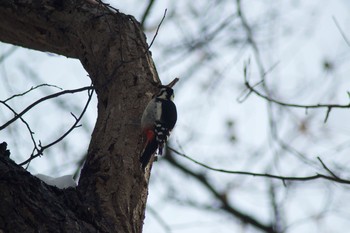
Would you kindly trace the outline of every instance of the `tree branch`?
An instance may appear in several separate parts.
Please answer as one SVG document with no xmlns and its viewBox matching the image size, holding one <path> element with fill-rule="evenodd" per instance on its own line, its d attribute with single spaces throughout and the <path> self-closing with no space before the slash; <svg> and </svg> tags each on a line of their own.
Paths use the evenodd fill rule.
<svg viewBox="0 0 350 233">
<path fill-rule="evenodd" d="M 298 104 L 288 103 L 273 99 L 263 94 L 258 91 L 252 86 L 250 84 L 248 81 L 246 76 L 245 75 L 244 83 L 250 92 L 254 93 L 260 97 L 270 102 L 283 106 L 287 107 L 302 108 L 308 109 L 313 108 L 327 108 L 328 113 L 330 110 L 328 109 L 337 108 L 350 108 L 350 103 L 348 104 L 343 105 L 337 104 L 316 104 L 306 105 Z"/>
<path fill-rule="evenodd" d="M 350 42 L 349 40 L 340 26 L 337 20 L 333 15 L 332 18 L 335 24 L 342 36 L 347 45 L 350 47 Z"/>
<path fill-rule="evenodd" d="M 62 95 L 67 94 L 71 94 L 84 91 L 93 89 L 93 87 L 91 86 L 86 86 L 88 87 L 77 88 L 79 89 L 66 90 L 49 95 L 39 99 L 27 107 L 19 113 L 15 114 L 15 116 L 10 120 L 4 124 L 0 126 L 0 130 L 2 130 L 4 129 L 17 120 L 21 117 L 31 109 L 40 103 L 49 99 L 55 98 Z M 0 101 L 0 103 L 5 105 L 5 106 L 9 108 L 9 107 L 6 103 L 7 100 L 3 101 Z"/>
<path fill-rule="evenodd" d="M 58 87 L 59 86 L 48 84 L 42 84 L 32 87 L 26 91 L 22 93 L 13 95 L 10 97 L 2 101 L 5 102 L 6 102 L 14 98 L 26 95 L 28 93 L 38 88 L 45 86 L 58 88 L 58 89 L 62 90 L 62 88 Z"/>
<path fill-rule="evenodd" d="M 32 0 L 21 1 L 21 4 L 16 4 L 16 1 L 9 0 L 0 2 L 0 32 L 0 40 L 4 42 L 46 52 L 50 52 L 64 55 L 68 57 L 77 58 L 81 57 L 81 49 L 84 49 L 84 40 L 82 34 L 81 28 L 86 27 L 86 23 L 92 22 L 96 16 L 110 13 L 110 10 L 105 7 L 97 7 L 85 1 L 75 1 L 73 5 L 71 2 L 50 0 L 46 1 L 42 0 L 30 1 Z"/>
<path fill-rule="evenodd" d="M 193 162 L 198 165 L 210 170 L 223 173 L 241 175 L 246 175 L 258 177 L 262 177 L 280 180 L 283 182 L 288 181 L 307 181 L 319 179 L 323 179 L 333 181 L 339 183 L 346 184 L 350 184 L 350 180 L 343 179 L 336 176 L 332 173 L 331 172 L 332 176 L 327 176 L 322 174 L 318 174 L 311 176 L 297 177 L 285 176 L 281 176 L 264 173 L 259 173 L 240 171 L 227 170 L 223 169 L 214 168 L 202 163 L 197 161 L 182 153 L 172 148 L 169 148 L 169 150 Z M 325 166 L 321 160 L 321 162 L 325 169 L 329 172 L 331 171 L 326 167 Z"/>
<path fill-rule="evenodd" d="M 254 227 L 265 232 L 271 233 L 275 233 L 277 232 L 273 229 L 272 225 L 267 225 L 263 223 L 262 223 L 255 219 L 253 217 L 246 214 L 231 205 L 228 202 L 224 195 L 215 189 L 214 187 L 202 174 L 196 173 L 193 171 L 180 164 L 174 157 L 170 151 L 168 147 L 167 148 L 168 150 L 166 154 L 167 156 L 165 157 L 170 164 L 177 168 L 184 173 L 189 175 L 198 181 L 214 195 L 221 203 L 221 208 L 232 215 L 237 218 L 241 221 L 245 223 L 249 224 Z M 171 149 L 171 151 L 173 151 L 174 152 L 175 151 Z"/>
<path fill-rule="evenodd" d="M 61 190 L 55 187 L 47 185 L 43 182 L 26 171 L 0 152 L 0 197 L 1 203 L 0 220 L 0 229 L 4 232 L 87 232 L 94 232 L 98 231 L 92 220 L 92 218 L 77 194 L 74 189 Z M 50 221 L 46 220 L 50 217 Z"/>
<path fill-rule="evenodd" d="M 61 141 L 68 135 L 76 128 L 78 127 L 78 124 L 82 118 L 86 111 L 88 107 L 91 100 L 93 94 L 93 90 L 91 90 L 89 94 L 88 92 L 88 98 L 86 103 L 79 117 L 76 117 L 72 114 L 75 119 L 75 121 L 74 123 L 64 134 L 54 141 L 44 146 L 43 147 L 40 143 L 40 149 L 37 149 L 36 154 L 33 153 L 36 151 L 33 151 L 33 152 L 28 159 L 18 165 L 22 166 L 28 163 L 35 158 L 39 156 L 43 155 L 44 150 L 45 150 L 56 144 Z"/>
<path fill-rule="evenodd" d="M 157 27 L 155 34 L 152 39 L 149 46 L 148 47 L 149 50 L 152 46 L 158 34 L 160 28 L 165 18 L 167 13 L 167 9 L 165 9 L 163 16 L 160 22 Z"/>
<path fill-rule="evenodd" d="M 141 19 L 140 23 L 143 29 L 145 27 L 145 23 L 147 18 L 148 17 L 151 10 L 155 2 L 155 0 L 149 0 L 148 4 L 147 5 L 146 10 L 144 12 L 142 17 L 141 18 Z"/>
<path fill-rule="evenodd" d="M 139 162 L 139 158 L 142 146 L 142 140 L 139 123 L 144 109 L 150 97 L 144 93 L 155 92 L 156 88 L 153 84 L 160 82 L 141 27 L 134 17 L 120 13 L 105 5 L 83 0 L 71 1 L 41 0 L 35 1 L 31 0 L 21 1 L 0 1 L 0 41 L 42 51 L 55 53 L 74 58 L 78 58 L 88 73 L 97 95 L 98 109 L 97 121 L 92 134 L 87 156 L 77 188 L 74 192 L 85 206 L 71 209 L 61 208 L 66 211 L 74 211 L 81 219 L 74 221 L 74 214 L 61 215 L 62 211 L 53 212 L 41 219 L 44 204 L 40 203 L 41 208 L 29 213 L 27 218 L 33 217 L 38 222 L 45 221 L 53 226 L 67 228 L 50 232 L 85 232 L 84 224 L 80 225 L 82 219 L 94 224 L 95 232 L 141 233 L 142 229 L 145 207 L 148 192 L 148 182 L 150 171 L 143 172 Z M 29 231 L 42 232 L 47 231 L 41 227 L 33 226 L 25 218 L 21 223 Z M 50 196 L 62 195 L 51 190 L 46 193 L 40 192 L 35 198 L 50 200 Z M 17 205 L 26 205 L 17 195 L 17 200 L 11 199 L 11 208 L 15 211 Z M 21 112 L 7 123 L 1 127 L 2 129 L 16 120 L 38 102 Z M 51 221 L 51 217 L 57 218 L 70 226 Z M 44 97 L 41 101 L 61 95 L 57 93 L 48 97 Z M 24 197 L 23 201 L 30 202 L 34 197 Z M 0 204 L 2 208 L 6 198 L 0 197 Z M 13 215 L 12 219 L 19 218 L 21 211 Z M 5 190 L 9 185 L 5 183 L 0 190 Z M 7 219 L 11 216 L 3 215 L 0 219 Z M 72 217 L 71 221 L 66 221 L 66 217 Z M 36 190 L 30 187 L 25 187 L 31 190 Z M 21 230 L 12 232 L 25 232 Z M 19 191 L 25 192 L 23 188 Z"/>
</svg>

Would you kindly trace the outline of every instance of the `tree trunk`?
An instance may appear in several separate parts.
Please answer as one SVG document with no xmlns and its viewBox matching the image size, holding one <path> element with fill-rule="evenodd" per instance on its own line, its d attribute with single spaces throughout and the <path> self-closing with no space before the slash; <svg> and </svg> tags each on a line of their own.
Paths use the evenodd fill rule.
<svg viewBox="0 0 350 233">
<path fill-rule="evenodd" d="M 46 185 L 4 156 L 0 156 L 0 232 L 141 232 L 144 217 L 148 186 L 149 170 L 144 173 L 140 167 L 139 158 L 143 143 L 140 128 L 141 115 L 150 97 L 145 92 L 154 92 L 155 86 L 159 81 L 144 35 L 137 21 L 131 16 L 122 14 L 101 4 L 94 4 L 87 1 L 60 1 L 54 0 L 38 1 L 15 1 L 5 0 L 0 2 L 0 41 L 33 49 L 55 53 L 80 60 L 90 77 L 98 98 L 98 116 L 89 147 L 87 159 L 82 171 L 78 187 L 62 190 Z"/>
</svg>

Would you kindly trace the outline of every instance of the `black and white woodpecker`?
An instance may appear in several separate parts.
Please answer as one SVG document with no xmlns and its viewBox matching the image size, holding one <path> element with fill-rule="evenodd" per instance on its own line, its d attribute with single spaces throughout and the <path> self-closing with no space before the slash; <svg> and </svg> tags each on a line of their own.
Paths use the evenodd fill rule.
<svg viewBox="0 0 350 233">
<path fill-rule="evenodd" d="M 176 107 L 172 100 L 173 100 L 174 96 L 174 92 L 172 88 L 168 86 L 160 86 L 159 92 L 151 99 L 143 113 L 141 121 L 141 125 L 143 133 L 146 139 L 144 150 L 140 158 L 140 161 L 144 170 L 152 156 L 158 148 L 158 154 L 162 155 L 163 148 L 165 143 L 166 143 L 171 131 L 174 127 L 176 123 L 177 119 L 177 112 Z"/>
</svg>

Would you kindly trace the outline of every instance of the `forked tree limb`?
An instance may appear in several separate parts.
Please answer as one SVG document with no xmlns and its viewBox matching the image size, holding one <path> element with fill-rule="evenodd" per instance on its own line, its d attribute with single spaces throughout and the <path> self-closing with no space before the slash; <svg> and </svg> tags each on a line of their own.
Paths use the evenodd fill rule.
<svg viewBox="0 0 350 233">
<path fill-rule="evenodd" d="M 142 231 L 146 200 L 147 199 L 149 171 L 144 174 L 139 163 L 139 158 L 142 142 L 139 124 L 142 113 L 149 99 L 145 92 L 153 92 L 157 89 L 153 84 L 159 80 L 146 40 L 139 23 L 131 16 L 120 13 L 103 4 L 91 1 L 21 0 L 23 1 L 5 0 L 0 2 L 0 41 L 40 51 L 60 54 L 67 57 L 79 59 L 88 73 L 97 94 L 98 105 L 97 107 L 98 117 L 91 139 L 86 162 L 82 171 L 78 187 L 70 190 L 58 190 L 43 184 L 20 167 L 4 158 L 0 161 L 0 206 L 5 208 L 0 208 L 0 231 L 11 232 L 131 232 L 138 233 Z M 59 225 L 57 229 L 52 228 Z"/>
</svg>

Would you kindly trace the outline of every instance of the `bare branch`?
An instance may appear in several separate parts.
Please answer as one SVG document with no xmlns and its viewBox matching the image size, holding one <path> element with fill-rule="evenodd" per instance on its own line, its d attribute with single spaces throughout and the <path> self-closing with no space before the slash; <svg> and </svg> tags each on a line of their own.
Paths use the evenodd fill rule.
<svg viewBox="0 0 350 233">
<path fill-rule="evenodd" d="M 255 56 L 254 56 L 259 68 L 260 75 L 263 76 L 265 75 L 265 71 L 260 54 L 259 48 L 258 48 L 257 44 L 254 39 L 252 30 L 247 21 L 243 13 L 241 5 L 241 0 L 236 0 L 237 8 L 237 13 L 247 34 L 247 39 L 249 44 L 252 46 Z"/>
<path fill-rule="evenodd" d="M 2 62 L 14 52 L 15 52 L 18 47 L 14 46 L 11 47 L 11 48 L 0 56 L 0 63 Z"/>
<path fill-rule="evenodd" d="M 29 132 L 31 139 L 33 143 L 34 148 L 33 151 L 37 150 L 38 148 L 38 147 L 35 140 L 33 134 L 34 136 L 34 132 L 31 129 L 28 123 L 29 122 L 27 122 L 20 116 L 19 118 L 25 125 Z M 18 116 L 17 112 L 9 105 L 5 102 L 3 104 L 16 116 Z"/>
<path fill-rule="evenodd" d="M 247 76 L 245 76 L 244 79 L 244 83 L 247 88 L 249 91 L 270 102 L 283 106 L 289 107 L 300 108 L 310 109 L 311 108 L 325 108 L 329 109 L 327 110 L 328 112 L 325 121 L 328 119 L 328 116 L 331 108 L 350 108 L 350 103 L 348 104 L 343 105 L 335 104 L 321 104 L 307 105 L 288 103 L 284 102 L 274 99 L 263 94 L 255 89 L 253 85 L 252 87 L 251 85 L 247 79 Z M 261 83 L 262 81 L 258 82 Z"/>
<path fill-rule="evenodd" d="M 4 124 L 0 126 L 0 130 L 2 130 L 14 122 L 22 116 L 32 108 L 38 104 L 49 99 L 50 99 L 66 94 L 71 94 L 84 91 L 93 89 L 93 87 L 92 86 L 88 86 L 86 87 L 79 88 L 77 89 L 67 90 L 55 93 L 56 94 L 49 95 L 38 100 L 33 103 L 26 108 L 21 112 L 16 115 L 10 120 Z M 0 101 L 0 103 L 5 105 L 5 101 Z"/>
<path fill-rule="evenodd" d="M 28 159 L 18 165 L 20 165 L 22 166 L 28 163 L 35 158 L 43 154 L 44 150 L 54 145 L 62 140 L 68 135 L 76 128 L 79 127 L 78 124 L 85 113 L 90 102 L 92 98 L 93 92 L 93 90 L 90 90 L 88 94 L 88 99 L 79 117 L 76 118 L 73 114 L 72 114 L 75 119 L 76 119 L 74 124 L 72 125 L 70 129 L 66 131 L 63 135 L 54 141 L 48 144 L 49 145 L 42 146 L 41 143 L 39 144 L 40 148 L 37 152 L 36 154 L 31 153 L 33 154 Z"/>
<path fill-rule="evenodd" d="M 167 153 L 166 159 L 170 162 L 170 164 L 174 166 L 183 172 L 191 176 L 201 183 L 206 188 L 216 197 L 221 204 L 220 208 L 241 221 L 254 227 L 262 231 L 270 233 L 277 233 L 273 228 L 273 226 L 269 224 L 265 224 L 261 222 L 253 217 L 241 211 L 229 203 L 227 199 L 225 194 L 218 191 L 209 181 L 203 174 L 195 172 L 183 166 L 175 160 L 171 153 Z M 167 147 L 167 149 L 177 154 L 180 153 L 175 150 Z"/>
<path fill-rule="evenodd" d="M 145 11 L 144 12 L 142 18 L 141 16 L 141 21 L 140 23 L 142 28 L 144 28 L 145 24 L 145 22 L 147 18 L 148 17 L 151 10 L 155 2 L 154 0 L 149 0 L 148 4 Z"/>
<path fill-rule="evenodd" d="M 332 109 L 332 107 L 328 107 L 324 121 L 324 123 L 326 123 L 328 119 L 330 113 Z"/>
<path fill-rule="evenodd" d="M 337 179 L 341 179 L 331 171 L 324 163 L 321 159 L 322 158 L 318 157 L 317 158 L 320 162 L 325 170 L 335 178 Z"/>
<path fill-rule="evenodd" d="M 157 27 L 156 32 L 149 46 L 148 47 L 149 50 L 152 46 L 158 34 L 160 28 L 165 18 L 167 13 L 167 9 L 165 9 L 164 14 L 160 22 Z"/>
<path fill-rule="evenodd" d="M 336 26 L 341 34 L 344 40 L 349 47 L 350 47 L 350 42 L 342 29 L 339 24 L 335 17 L 333 16 L 332 18 L 334 22 L 336 25 Z"/>
<path fill-rule="evenodd" d="M 23 96 L 28 93 L 36 89 L 44 86 L 53 87 L 57 88 L 58 89 L 63 90 L 63 89 L 55 85 L 47 84 L 42 84 L 32 87 L 28 90 L 22 93 L 18 94 L 16 94 L 10 97 L 3 101 L 4 102 L 6 102 L 14 98 L 21 96 Z"/>
<path fill-rule="evenodd" d="M 280 229 L 283 229 L 282 225 L 283 223 L 283 216 L 281 213 L 281 207 L 278 203 L 277 198 L 277 193 L 274 182 L 271 180 L 270 179 L 269 188 L 269 193 L 272 210 L 274 218 L 274 229 L 279 232 L 284 232 Z"/>
<path fill-rule="evenodd" d="M 213 171 L 230 174 L 243 175 L 245 175 L 257 177 L 262 177 L 280 180 L 283 182 L 288 181 L 307 181 L 319 179 L 324 179 L 344 184 L 350 184 L 350 180 L 348 180 L 337 177 L 332 176 L 332 177 L 321 174 L 317 174 L 312 176 L 297 177 L 293 176 L 294 177 L 288 176 L 282 176 L 274 175 L 266 173 L 258 173 L 241 171 L 237 171 L 221 169 L 211 167 L 192 158 L 172 148 L 168 149 L 179 155 L 195 163 L 196 164 Z"/>
<path fill-rule="evenodd" d="M 166 233 L 170 233 L 171 232 L 171 228 L 170 227 L 162 217 L 160 214 L 158 214 L 156 210 L 148 205 L 147 204 L 147 209 L 153 216 L 164 229 L 164 230 Z"/>
</svg>

